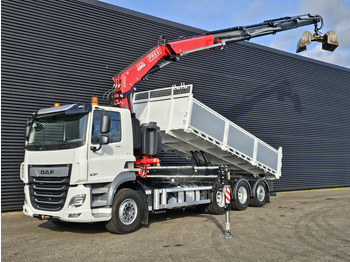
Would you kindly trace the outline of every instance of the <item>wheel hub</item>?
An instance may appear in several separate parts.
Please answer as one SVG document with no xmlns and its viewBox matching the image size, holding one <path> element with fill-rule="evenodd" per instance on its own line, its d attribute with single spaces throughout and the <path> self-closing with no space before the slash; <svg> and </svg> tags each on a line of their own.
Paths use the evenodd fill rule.
<svg viewBox="0 0 350 262">
<path fill-rule="evenodd" d="M 225 205 L 225 201 L 224 192 L 221 190 L 220 190 L 216 192 L 216 200 L 219 207 L 224 207 Z"/>
<path fill-rule="evenodd" d="M 127 199 L 125 199 L 121 204 L 119 208 L 119 218 L 121 222 L 125 225 L 129 225 L 133 223 L 135 220 L 137 216 L 137 205 L 135 201 L 133 199 L 129 198 Z"/>
<path fill-rule="evenodd" d="M 264 200 L 265 196 L 265 189 L 263 185 L 259 185 L 257 189 L 257 197 L 260 202 L 262 202 Z"/>
<path fill-rule="evenodd" d="M 248 198 L 248 194 L 247 190 L 244 186 L 240 186 L 242 187 L 239 187 L 238 194 L 238 199 L 241 204 L 245 204 Z"/>
</svg>

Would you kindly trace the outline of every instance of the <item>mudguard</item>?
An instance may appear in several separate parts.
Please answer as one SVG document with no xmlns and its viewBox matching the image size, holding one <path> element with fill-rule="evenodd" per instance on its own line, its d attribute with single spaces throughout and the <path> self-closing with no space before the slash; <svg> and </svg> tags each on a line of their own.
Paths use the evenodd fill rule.
<svg viewBox="0 0 350 262">
<path fill-rule="evenodd" d="M 108 206 L 112 206 L 115 194 L 120 185 L 126 182 L 129 182 L 136 181 L 136 176 L 134 172 L 123 172 L 119 174 L 118 174 L 111 184 L 108 191 L 107 196 L 107 204 Z"/>
</svg>

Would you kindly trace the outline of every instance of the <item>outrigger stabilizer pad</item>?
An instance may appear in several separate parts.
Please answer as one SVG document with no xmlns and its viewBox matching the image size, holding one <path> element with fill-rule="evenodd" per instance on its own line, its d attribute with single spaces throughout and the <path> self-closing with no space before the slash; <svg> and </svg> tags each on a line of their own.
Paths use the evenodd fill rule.
<svg viewBox="0 0 350 262">
<path fill-rule="evenodd" d="M 232 234 L 228 231 L 224 233 L 223 238 L 227 239 L 231 239 L 234 238 Z"/>
</svg>

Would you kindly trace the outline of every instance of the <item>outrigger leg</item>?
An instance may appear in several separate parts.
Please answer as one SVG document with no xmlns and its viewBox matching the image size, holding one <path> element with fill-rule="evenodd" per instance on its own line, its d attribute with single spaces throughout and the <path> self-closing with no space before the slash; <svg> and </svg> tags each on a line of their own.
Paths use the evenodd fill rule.
<svg viewBox="0 0 350 262">
<path fill-rule="evenodd" d="M 228 181 L 229 181 L 229 172 L 227 169 L 227 167 L 221 167 L 221 180 L 224 185 L 225 199 L 225 216 L 226 220 L 225 227 L 225 231 L 223 235 L 224 238 L 228 239 L 233 238 L 233 236 L 230 231 L 230 215 L 231 205 L 230 207 L 231 199 L 231 188 Z"/>
</svg>

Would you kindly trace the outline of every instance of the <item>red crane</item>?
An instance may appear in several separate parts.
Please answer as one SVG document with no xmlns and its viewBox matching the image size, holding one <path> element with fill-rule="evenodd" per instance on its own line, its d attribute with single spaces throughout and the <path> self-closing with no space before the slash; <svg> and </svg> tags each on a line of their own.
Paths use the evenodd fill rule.
<svg viewBox="0 0 350 262">
<path fill-rule="evenodd" d="M 152 49 L 113 78 L 114 84 L 112 92 L 109 92 L 109 99 L 111 104 L 130 109 L 128 98 L 137 89 L 133 86 L 138 82 L 147 79 L 147 76 L 159 70 L 163 67 L 171 63 L 179 60 L 179 57 L 195 52 L 216 48 L 222 48 L 227 44 L 247 40 L 258 37 L 292 29 L 307 25 L 314 24 L 314 34 L 307 32 L 309 34 L 304 33 L 298 44 L 297 52 L 305 50 L 305 46 L 313 41 L 323 42 L 323 49 L 332 51 L 339 45 L 337 41 L 334 31 L 329 31 L 322 37 L 319 31 L 323 26 L 323 18 L 318 15 L 312 15 L 308 14 L 291 17 L 284 17 L 276 19 L 263 21 L 262 23 L 246 26 L 241 26 L 208 32 L 203 35 L 172 41 L 167 41 L 162 35 L 157 46 Z M 162 58 L 164 61 L 158 65 L 157 64 Z"/>
</svg>

